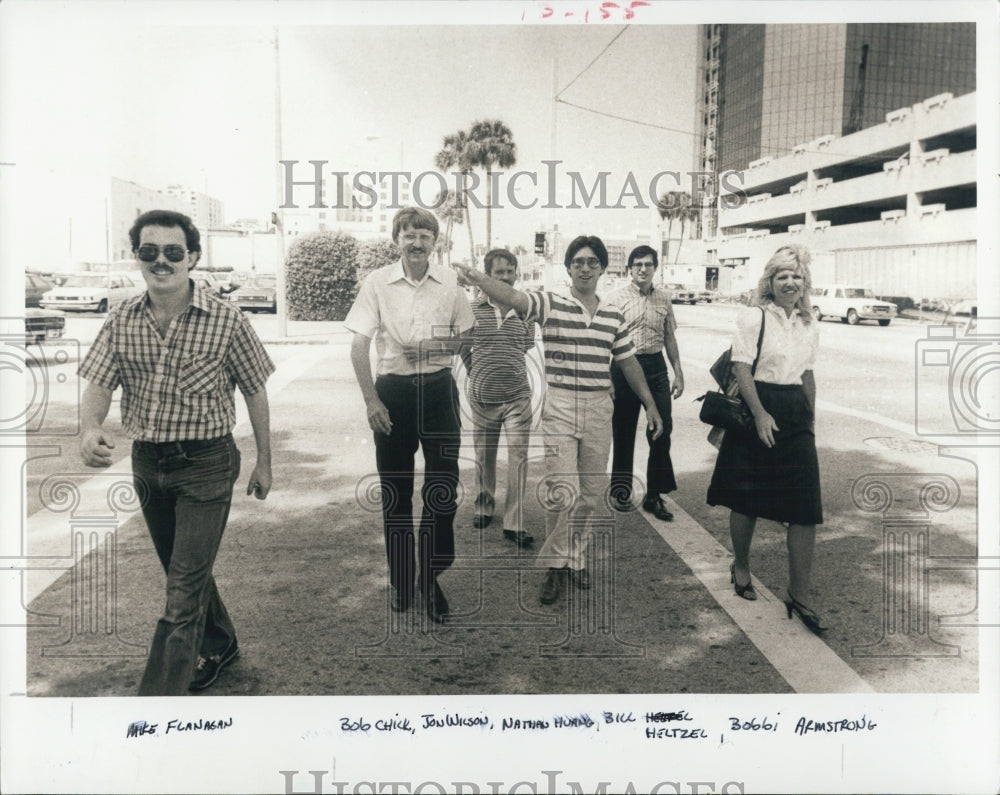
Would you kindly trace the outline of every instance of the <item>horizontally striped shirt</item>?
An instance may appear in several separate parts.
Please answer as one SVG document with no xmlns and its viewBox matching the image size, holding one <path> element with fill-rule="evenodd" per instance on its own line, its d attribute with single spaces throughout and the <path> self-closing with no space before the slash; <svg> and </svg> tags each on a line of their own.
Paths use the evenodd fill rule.
<svg viewBox="0 0 1000 795">
<path fill-rule="evenodd" d="M 676 330 L 676 322 L 672 309 L 670 291 L 662 287 L 653 287 L 648 295 L 644 295 L 634 283 L 630 283 L 608 295 L 608 301 L 618 306 L 626 320 L 627 327 L 638 354 L 657 354 L 663 349 L 665 324 L 669 321 L 671 330 Z"/>
<path fill-rule="evenodd" d="M 610 360 L 621 361 L 634 355 L 634 348 L 621 311 L 608 301 L 600 301 L 594 315 L 590 316 L 585 307 L 573 295 L 544 291 L 527 292 L 530 304 L 526 319 L 538 322 L 541 327 L 544 346 L 547 385 L 552 388 L 585 392 L 607 391 L 611 388 Z"/>
<path fill-rule="evenodd" d="M 473 342 L 468 392 L 470 400 L 486 404 L 503 403 L 531 396 L 524 354 L 534 348 L 535 328 L 534 322 L 528 322 L 511 309 L 504 315 L 492 302 L 486 299 L 473 306 L 475 325 L 472 331 Z"/>
<path fill-rule="evenodd" d="M 122 303 L 110 313 L 77 373 L 88 381 L 111 390 L 122 387 L 121 410 L 124 431 L 130 439 L 157 442 L 210 439 L 229 434 L 235 425 L 235 385 L 246 395 L 258 394 L 275 367 L 252 327 L 239 309 L 213 296 L 203 289 L 193 288 L 190 306 L 171 321 L 164 338 L 160 336 L 145 293 Z"/>
</svg>

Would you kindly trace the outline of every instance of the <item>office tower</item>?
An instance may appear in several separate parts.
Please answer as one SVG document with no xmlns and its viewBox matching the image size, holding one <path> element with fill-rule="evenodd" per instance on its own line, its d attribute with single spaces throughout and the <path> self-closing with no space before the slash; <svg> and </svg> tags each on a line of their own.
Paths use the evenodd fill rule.
<svg viewBox="0 0 1000 795">
<path fill-rule="evenodd" d="M 781 157 L 790 153 L 795 146 L 827 135 L 842 136 L 882 123 L 889 112 L 945 92 L 958 96 L 975 90 L 975 25 L 971 23 L 847 23 L 839 24 L 739 25 L 712 24 L 702 26 L 702 87 L 698 115 L 700 139 L 697 170 L 717 174 L 746 168 L 750 162 L 767 157 Z M 715 217 L 710 212 L 705 219 L 705 233 L 715 233 Z"/>
</svg>

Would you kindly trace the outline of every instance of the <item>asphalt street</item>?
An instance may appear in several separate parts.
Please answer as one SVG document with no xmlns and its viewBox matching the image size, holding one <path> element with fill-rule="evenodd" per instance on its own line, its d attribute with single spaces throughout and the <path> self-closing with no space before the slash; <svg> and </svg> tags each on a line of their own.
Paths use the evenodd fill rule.
<svg viewBox="0 0 1000 795">
<path fill-rule="evenodd" d="M 677 518 L 665 524 L 644 513 L 607 514 L 592 545 L 595 586 L 590 592 L 571 591 L 551 607 L 537 602 L 543 576 L 531 554 L 502 539 L 499 527 L 472 528 L 473 456 L 469 415 L 461 452 L 463 495 L 456 521 L 458 561 L 441 579 L 454 613 L 446 626 L 429 625 L 418 606 L 400 617 L 389 611 L 373 445 L 349 361 L 349 336 L 339 324 L 291 324 L 287 337 L 274 317 L 252 320 L 279 367 L 270 382 L 274 486 L 265 503 L 246 497 L 244 479 L 252 468 L 253 442 L 244 412 L 236 432 L 244 466 L 215 573 L 239 634 L 242 653 L 211 690 L 212 695 L 603 693 L 977 692 L 978 685 L 976 578 L 978 485 L 974 447 L 939 447 L 934 430 L 954 416 L 954 399 L 937 373 L 926 374 L 924 348 L 956 343 L 928 340 L 927 325 L 900 319 L 888 327 L 822 322 L 816 431 L 823 479 L 825 522 L 818 530 L 812 600 L 832 628 L 822 640 L 786 617 L 782 599 L 787 572 L 783 527 L 760 522 L 751 559 L 760 600 L 739 600 L 729 583 L 728 511 L 704 504 L 715 455 L 693 399 L 711 387 L 707 367 L 729 342 L 734 305 L 676 306 L 687 390 L 674 405 L 673 458 L 680 489 L 669 496 Z M 75 423 L 79 388 L 74 369 L 101 319 L 72 317 L 66 341 L 48 346 L 26 370 L 30 446 L 23 478 L 24 511 L 22 600 L 27 633 L 26 685 L 29 696 L 122 696 L 134 694 L 163 597 L 164 577 L 127 489 L 129 444 L 120 431 L 117 403 L 109 420 L 121 457 L 109 473 L 90 470 L 79 464 Z M 542 467 L 541 438 L 533 435 L 528 493 L 534 495 Z M 530 498 L 526 515 L 537 539 L 545 533 L 541 508 Z M 637 443 L 637 474 L 644 470 L 645 444 Z"/>
</svg>

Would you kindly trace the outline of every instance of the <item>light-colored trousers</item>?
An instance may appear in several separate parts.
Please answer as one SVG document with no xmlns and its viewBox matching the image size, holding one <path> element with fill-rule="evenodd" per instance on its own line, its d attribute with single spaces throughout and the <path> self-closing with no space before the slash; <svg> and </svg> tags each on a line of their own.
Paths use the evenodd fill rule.
<svg viewBox="0 0 1000 795">
<path fill-rule="evenodd" d="M 610 508 L 606 500 L 609 478 L 607 472 L 612 436 L 613 403 L 609 392 L 581 393 L 551 388 L 546 391 L 545 405 L 541 427 L 544 437 L 546 474 L 539 490 L 539 497 L 546 512 L 546 539 L 538 557 L 538 566 L 579 570 L 585 567 L 585 556 L 592 534 L 595 520 L 610 516 Z"/>
<path fill-rule="evenodd" d="M 507 470 L 506 491 L 503 515 L 503 530 L 524 531 L 523 506 L 527 474 L 527 452 L 532 421 L 531 402 L 530 395 L 513 401 L 491 404 L 470 401 L 473 414 L 473 436 L 476 458 L 476 513 L 493 516 L 496 508 L 496 483 L 497 457 L 501 427 L 505 432 L 507 443 Z"/>
</svg>

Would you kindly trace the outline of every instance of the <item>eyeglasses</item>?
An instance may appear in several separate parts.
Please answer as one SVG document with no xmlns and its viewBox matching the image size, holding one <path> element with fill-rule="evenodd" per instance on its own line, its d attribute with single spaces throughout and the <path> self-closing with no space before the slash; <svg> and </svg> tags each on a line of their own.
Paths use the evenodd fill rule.
<svg viewBox="0 0 1000 795">
<path fill-rule="evenodd" d="M 631 267 L 637 269 L 655 269 L 656 265 L 651 262 L 634 262 Z"/>
<path fill-rule="evenodd" d="M 144 262 L 151 263 L 156 261 L 161 251 L 166 259 L 171 262 L 176 263 L 181 262 L 185 257 L 188 252 L 183 246 L 173 244 L 167 245 L 161 248 L 153 244 L 142 244 L 136 251 L 138 258 Z"/>
<path fill-rule="evenodd" d="M 435 239 L 435 235 L 428 233 L 422 233 L 418 234 L 410 233 L 401 234 L 401 240 L 406 243 L 412 243 L 418 241 L 422 243 L 432 243 Z"/>
<path fill-rule="evenodd" d="M 585 267 L 593 269 L 594 268 L 599 267 L 600 263 L 599 259 L 592 257 L 588 258 L 578 257 L 571 260 L 571 265 L 581 268 Z"/>
</svg>

